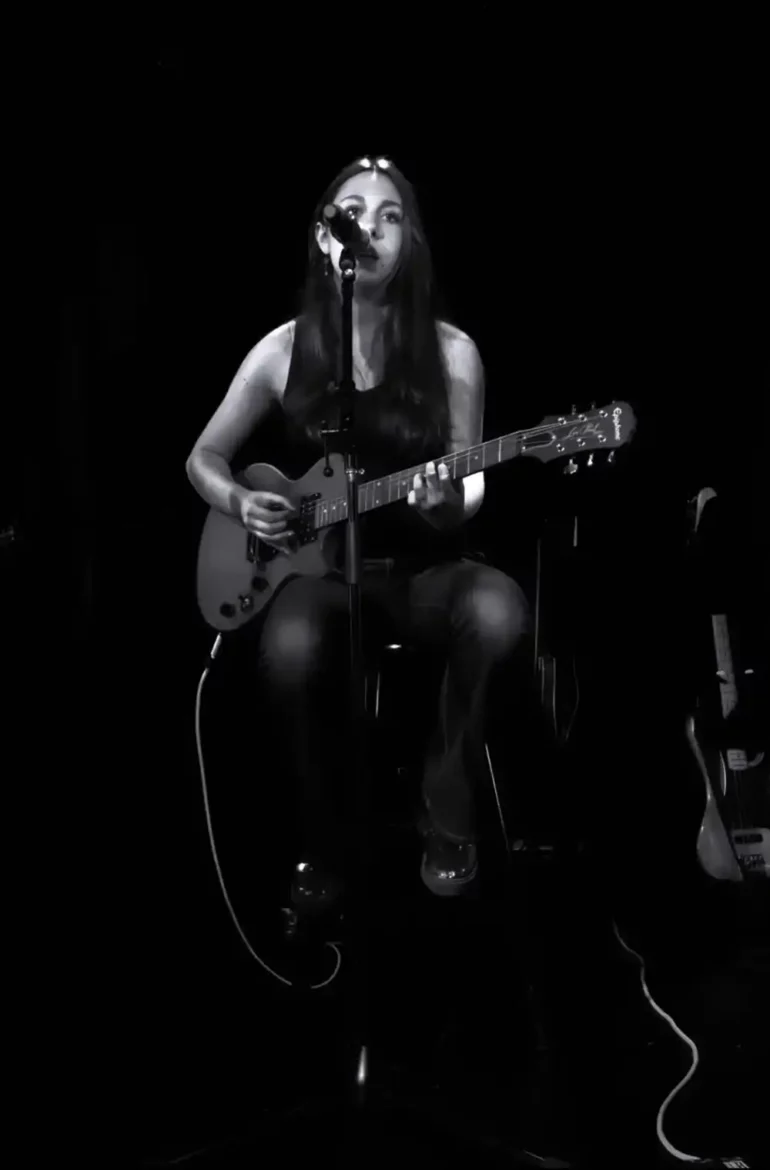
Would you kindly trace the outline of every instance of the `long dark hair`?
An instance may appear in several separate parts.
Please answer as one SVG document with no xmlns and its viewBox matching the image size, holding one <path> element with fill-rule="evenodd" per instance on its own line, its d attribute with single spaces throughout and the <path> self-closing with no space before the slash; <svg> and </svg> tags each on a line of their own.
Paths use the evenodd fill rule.
<svg viewBox="0 0 770 1170">
<path fill-rule="evenodd" d="M 434 285 L 432 261 L 413 187 L 391 161 L 385 172 L 399 191 L 403 205 L 403 237 L 399 262 L 389 284 L 388 297 L 391 308 L 384 327 L 385 378 L 390 396 L 381 421 L 383 437 L 403 446 L 420 445 L 442 452 L 449 447 L 450 429 L 447 376 L 437 330 L 437 320 L 450 321 Z M 295 359 L 301 372 L 284 396 L 284 409 L 294 425 L 316 439 L 329 384 L 339 379 L 340 325 L 339 296 L 334 278 L 325 268 L 325 258 L 316 241 L 315 228 L 340 186 L 352 176 L 370 169 L 369 159 L 360 159 L 348 165 L 335 176 L 317 202 L 308 231 L 308 270 L 296 307 L 302 322 L 295 341 Z"/>
</svg>

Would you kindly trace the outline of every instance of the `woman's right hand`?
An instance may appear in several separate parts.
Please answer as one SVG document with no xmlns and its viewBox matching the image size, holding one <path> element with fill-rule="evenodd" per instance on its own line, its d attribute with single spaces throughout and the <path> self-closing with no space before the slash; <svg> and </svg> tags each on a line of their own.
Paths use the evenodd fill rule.
<svg viewBox="0 0 770 1170">
<path fill-rule="evenodd" d="M 288 525 L 290 520 L 298 514 L 296 507 L 285 497 L 269 491 L 251 491 L 246 493 L 241 502 L 240 517 L 243 526 L 250 532 L 254 533 L 267 544 L 288 556 L 292 553 L 287 546 L 294 536 Z"/>
</svg>

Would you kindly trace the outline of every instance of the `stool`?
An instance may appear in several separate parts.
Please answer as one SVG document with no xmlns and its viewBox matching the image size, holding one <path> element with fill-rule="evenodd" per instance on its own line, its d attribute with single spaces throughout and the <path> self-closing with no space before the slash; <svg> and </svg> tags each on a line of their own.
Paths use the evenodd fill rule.
<svg viewBox="0 0 770 1170">
<path fill-rule="evenodd" d="M 374 661 L 365 667 L 365 706 L 368 718 L 376 725 L 382 721 L 383 699 L 383 681 L 395 659 L 424 654 L 424 651 L 410 643 L 387 642 L 380 647 Z M 489 779 L 494 797 L 497 815 L 502 836 L 506 857 L 510 856 L 511 849 L 508 832 L 488 745 L 485 741 L 484 751 Z M 399 767 L 398 772 L 401 776 L 406 771 L 406 767 Z"/>
</svg>

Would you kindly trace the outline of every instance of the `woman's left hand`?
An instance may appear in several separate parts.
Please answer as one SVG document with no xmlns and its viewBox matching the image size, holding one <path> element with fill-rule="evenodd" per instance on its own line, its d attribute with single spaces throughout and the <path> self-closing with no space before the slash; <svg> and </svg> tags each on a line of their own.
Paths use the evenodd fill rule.
<svg viewBox="0 0 770 1170">
<path fill-rule="evenodd" d="M 443 462 L 439 464 L 437 470 L 433 462 L 427 462 L 426 467 L 426 476 L 415 474 L 413 488 L 409 491 L 407 499 L 410 506 L 416 506 L 420 511 L 429 512 L 447 505 L 456 507 L 462 497 L 450 477 L 447 465 Z"/>
</svg>

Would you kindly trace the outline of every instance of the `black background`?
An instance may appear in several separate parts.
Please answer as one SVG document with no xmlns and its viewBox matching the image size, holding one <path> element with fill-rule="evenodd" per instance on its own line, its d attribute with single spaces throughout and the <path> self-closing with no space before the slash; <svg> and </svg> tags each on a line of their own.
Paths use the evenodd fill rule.
<svg viewBox="0 0 770 1170">
<path fill-rule="evenodd" d="M 734 537 L 735 595 L 760 639 L 765 636 L 767 325 L 768 195 L 756 111 L 762 96 L 751 61 L 700 53 L 688 39 L 647 59 L 619 31 L 590 57 L 571 53 L 568 36 L 496 30 L 482 7 L 471 25 L 443 27 L 405 52 L 386 13 L 362 33 L 372 52 L 344 56 L 326 17 L 301 45 L 288 27 L 212 37 L 204 31 L 70 29 L 29 64 L 23 91 L 32 129 L 19 133 L 30 257 L 21 286 L 32 308 L 32 354 L 54 341 L 54 378 L 41 389 L 36 358 L 23 384 L 30 417 L 22 478 L 11 477 L 1 519 L 16 524 L 32 587 L 42 587 L 44 654 L 22 725 L 31 749 L 51 748 L 25 822 L 32 843 L 51 830 L 51 865 L 33 865 L 52 932 L 63 923 L 57 1023 L 66 1022 L 59 1088 L 81 1043 L 102 1121 L 114 1113 L 133 1139 L 163 1129 L 162 1086 L 194 1052 L 174 1044 L 208 1012 L 206 987 L 223 948 L 235 947 L 209 873 L 192 736 L 195 687 L 213 636 L 199 621 L 193 590 L 196 543 L 206 509 L 186 481 L 184 459 L 244 355 L 263 333 L 293 315 L 311 209 L 331 176 L 354 156 L 372 151 L 391 155 L 417 189 L 441 285 L 455 321 L 479 344 L 487 375 L 486 438 L 579 405 L 627 400 L 638 416 L 637 436 L 612 470 L 571 477 L 523 460 L 491 472 L 473 535 L 492 561 L 530 585 L 534 541 L 548 519 L 580 513 L 581 584 L 563 600 L 593 680 L 587 718 L 613 763 L 635 757 L 622 799 L 657 819 L 686 798 L 654 770 L 681 697 L 677 640 L 687 603 L 680 563 L 686 500 L 707 483 L 726 498 Z M 256 729 L 259 752 L 271 751 L 268 732 Z M 50 712 L 51 735 L 41 735 L 39 711 Z M 88 1128 L 81 1115 L 67 1114 L 79 1134 Z"/>
</svg>

